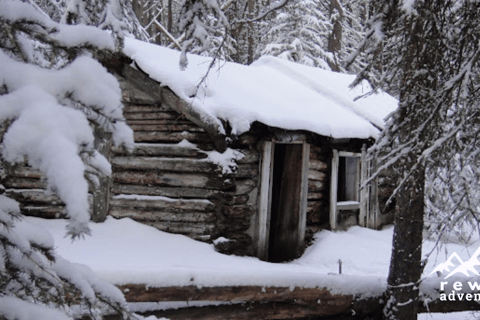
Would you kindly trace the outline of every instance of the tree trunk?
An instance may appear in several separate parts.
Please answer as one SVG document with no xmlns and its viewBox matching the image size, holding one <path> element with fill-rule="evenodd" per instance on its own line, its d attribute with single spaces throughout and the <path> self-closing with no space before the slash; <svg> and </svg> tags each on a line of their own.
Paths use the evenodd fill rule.
<svg viewBox="0 0 480 320">
<path fill-rule="evenodd" d="M 422 258 L 423 223 L 424 213 L 425 167 L 421 158 L 428 133 L 421 129 L 433 110 L 434 100 L 430 95 L 437 85 L 435 78 L 435 62 L 430 51 L 424 48 L 429 46 L 425 39 L 429 31 L 424 28 L 428 23 L 425 12 L 428 12 L 428 3 L 422 8 L 417 8 L 420 13 L 416 16 L 402 18 L 404 25 L 404 44 L 401 86 L 400 89 L 399 110 L 395 117 L 394 122 L 399 129 L 396 133 L 399 145 L 409 154 L 397 165 L 399 180 L 405 179 L 396 197 L 395 223 L 392 253 L 388 281 L 387 297 L 384 312 L 384 317 L 389 320 L 413 320 L 417 318 L 420 279 L 423 271 Z M 418 70 L 426 71 L 419 75 Z"/>
<path fill-rule="evenodd" d="M 389 273 L 387 294 L 388 300 L 384 311 L 386 319 L 399 319 L 404 320 L 417 319 L 417 309 L 419 294 L 419 282 L 423 269 L 421 262 L 424 203 L 424 169 L 421 167 L 413 173 L 411 177 L 401 190 L 397 198 L 392 254 Z"/>
<path fill-rule="evenodd" d="M 330 65 L 332 71 L 340 72 L 339 59 L 338 55 L 341 50 L 342 32 L 342 28 L 343 10 L 338 0 L 331 0 L 330 9 L 330 19 L 332 20 L 333 26 L 332 32 L 330 33 L 328 41 L 328 51 L 332 53 L 334 60 Z M 338 14 L 338 16 L 333 16 Z"/>
</svg>

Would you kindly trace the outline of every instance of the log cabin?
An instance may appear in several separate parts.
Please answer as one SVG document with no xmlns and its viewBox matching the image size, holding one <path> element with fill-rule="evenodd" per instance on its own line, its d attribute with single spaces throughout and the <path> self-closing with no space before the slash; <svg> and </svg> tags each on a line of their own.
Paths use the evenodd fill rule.
<svg viewBox="0 0 480 320">
<path fill-rule="evenodd" d="M 396 108 L 396 100 L 384 93 L 371 94 L 367 83 L 350 90 L 354 77 L 300 65 L 272 57 L 264 57 L 248 67 L 228 62 L 213 65 L 210 58 L 189 55 L 189 67 L 183 71 L 178 68 L 179 52 L 127 38 L 124 54 L 105 57 L 103 63 L 118 79 L 122 88 L 125 120 L 134 131 L 135 147 L 133 152 L 113 147 L 107 133 L 96 131 L 97 147 L 112 163 L 113 176 L 101 179 L 101 188 L 92 193 L 92 216 L 95 221 L 103 221 L 107 215 L 117 218 L 130 218 L 167 232 L 177 233 L 214 244 L 218 251 L 230 254 L 255 256 L 270 262 L 289 261 L 300 256 L 317 231 L 324 229 L 343 230 L 353 225 L 376 228 L 390 221 L 391 213 L 380 205 L 382 194 L 388 193 L 388 183 L 382 186 L 376 181 L 362 188 L 374 165 L 367 158 L 367 150 L 382 129 L 384 118 Z M 46 185 L 40 174 L 27 167 L 17 167 L 3 182 L 8 194 L 19 201 L 25 213 L 45 217 L 60 217 L 65 210 L 58 198 L 42 191 Z M 369 97 L 354 101 L 361 94 Z"/>
</svg>

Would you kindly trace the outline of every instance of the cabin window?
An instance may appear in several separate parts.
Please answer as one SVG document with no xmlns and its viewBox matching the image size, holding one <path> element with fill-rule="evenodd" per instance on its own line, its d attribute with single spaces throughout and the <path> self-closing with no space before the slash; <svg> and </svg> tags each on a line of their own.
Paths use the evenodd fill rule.
<svg viewBox="0 0 480 320">
<path fill-rule="evenodd" d="M 273 262 L 281 262 L 295 259 L 303 252 L 306 221 L 306 209 L 308 186 L 307 182 L 309 149 L 309 145 L 305 143 L 283 143 L 265 142 L 262 161 L 262 168 L 260 192 L 258 230 L 258 255 L 261 259 Z"/>
<path fill-rule="evenodd" d="M 360 225 L 364 226 L 366 223 L 366 204 L 367 198 L 365 190 L 360 187 L 366 178 L 366 168 L 365 159 L 366 153 L 365 148 L 361 153 L 356 153 L 333 150 L 332 163 L 332 170 L 330 196 L 330 226 L 333 231 L 339 228 L 345 228 L 352 225 Z"/>
</svg>

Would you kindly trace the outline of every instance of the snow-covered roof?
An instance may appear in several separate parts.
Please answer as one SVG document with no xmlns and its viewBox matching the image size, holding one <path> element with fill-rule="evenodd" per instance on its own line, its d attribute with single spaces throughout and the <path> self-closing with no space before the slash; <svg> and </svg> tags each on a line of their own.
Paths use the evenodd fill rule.
<svg viewBox="0 0 480 320">
<path fill-rule="evenodd" d="M 200 81 L 207 73 L 211 59 L 195 55 L 188 55 L 189 64 L 185 71 L 179 70 L 179 58 L 180 52 L 132 39 L 126 39 L 124 52 L 145 72 L 153 79 L 168 87 L 180 98 L 190 103 L 201 115 L 204 122 L 217 125 L 223 130 L 220 119 L 228 121 L 232 129 L 232 134 L 238 135 L 249 130 L 251 124 L 255 121 L 274 127 L 291 130 L 304 130 L 335 138 L 375 138 L 384 124 L 384 118 L 397 107 L 397 100 L 385 93 L 371 94 L 354 102 L 355 98 L 369 92 L 372 88 L 365 82 L 353 89 L 349 88 L 355 77 L 306 66 L 268 56 L 263 57 L 249 66 L 228 62 L 217 65 L 211 69 L 203 83 L 199 85 Z"/>
</svg>

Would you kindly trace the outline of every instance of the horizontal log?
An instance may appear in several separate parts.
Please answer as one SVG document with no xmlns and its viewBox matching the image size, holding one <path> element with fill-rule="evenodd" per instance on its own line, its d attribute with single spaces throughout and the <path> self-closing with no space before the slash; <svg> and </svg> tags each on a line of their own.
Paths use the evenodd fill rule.
<svg viewBox="0 0 480 320">
<path fill-rule="evenodd" d="M 307 213 L 314 212 L 318 212 L 324 210 L 326 210 L 326 203 L 322 201 L 308 201 L 307 203 L 307 207 L 306 211 Z"/>
<path fill-rule="evenodd" d="M 320 171 L 327 171 L 328 167 L 327 163 L 323 161 L 319 160 L 311 159 L 309 161 L 309 168 L 312 169 Z"/>
<path fill-rule="evenodd" d="M 156 170 L 180 172 L 184 172 L 207 173 L 222 170 L 217 165 L 210 162 L 194 159 L 165 158 L 157 157 L 120 157 L 120 156 L 112 159 L 111 163 L 116 171 L 121 170 L 126 170 L 130 169 L 135 170 Z"/>
<path fill-rule="evenodd" d="M 253 134 L 247 133 L 246 133 L 236 137 L 235 142 L 235 143 L 239 144 L 248 145 L 255 145 L 261 138 L 262 137 Z"/>
<path fill-rule="evenodd" d="M 314 302 L 321 301 L 321 304 L 329 304 L 339 300 L 342 301 L 348 301 L 348 306 L 352 301 L 353 297 L 350 295 L 333 295 L 325 288 L 278 287 L 258 286 L 236 286 L 214 287 L 181 286 L 177 287 L 156 287 L 137 284 L 128 284 L 117 287 L 125 294 L 126 301 L 131 302 L 148 302 L 171 301 L 215 301 L 238 302 L 248 301 L 249 302 L 262 302 L 266 301 L 273 302 L 280 302 L 300 300 Z"/>
<path fill-rule="evenodd" d="M 203 211 L 212 211 L 214 208 L 214 204 L 207 200 L 190 200 L 174 199 L 170 200 L 162 199 L 147 199 L 141 197 L 137 199 L 130 199 L 120 198 L 113 197 L 115 198 L 110 200 L 110 206 L 133 208 L 144 208 L 169 210 L 173 210 L 178 212 L 178 210 Z"/>
<path fill-rule="evenodd" d="M 234 205 L 245 204 L 249 200 L 249 196 L 247 195 L 241 195 L 233 196 L 229 194 L 224 194 L 221 198 L 225 204 L 230 206 Z"/>
<path fill-rule="evenodd" d="M 110 207 L 108 214 L 116 218 L 123 218 L 127 217 L 135 220 L 144 222 L 148 221 L 153 222 L 161 221 L 172 222 L 215 222 L 216 217 L 214 212 L 186 212 L 178 213 L 166 212 L 155 210 L 136 210 L 129 208 L 114 207 Z"/>
<path fill-rule="evenodd" d="M 180 115 L 175 112 L 171 112 L 159 111 L 161 112 L 140 113 L 125 113 L 124 116 L 128 123 L 128 120 L 150 120 L 165 119 L 169 119 L 174 120 L 182 116 L 180 116 Z"/>
<path fill-rule="evenodd" d="M 11 175 L 15 177 L 28 178 L 32 178 L 39 179 L 43 177 L 44 177 L 40 171 L 36 169 L 30 167 L 24 166 L 19 166 L 14 168 L 14 169 L 11 173 Z"/>
<path fill-rule="evenodd" d="M 173 320 L 223 320 L 227 319 L 232 320 L 253 320 L 288 319 L 313 319 L 336 320 L 350 320 L 359 318 L 352 318 L 350 310 L 344 306 L 345 302 L 338 306 L 340 302 L 328 304 L 303 304 L 301 300 L 297 302 L 282 302 L 242 303 L 226 305 L 196 307 L 173 309 L 163 311 L 147 312 L 142 314 L 145 316 L 155 316 L 161 318 L 167 318 Z M 107 317 L 106 320 L 120 320 L 121 318 L 111 317 Z"/>
<path fill-rule="evenodd" d="M 307 198 L 307 200 L 311 200 L 326 199 L 326 194 L 322 192 L 317 192 L 313 193 L 308 193 Z"/>
<path fill-rule="evenodd" d="M 256 188 L 257 184 L 255 181 L 249 179 L 246 179 L 242 180 L 236 180 L 235 183 L 235 190 L 226 192 L 227 194 L 234 195 L 238 195 L 249 194 L 249 193 Z"/>
<path fill-rule="evenodd" d="M 308 192 L 311 193 L 320 192 L 325 190 L 326 185 L 325 183 L 320 181 L 308 180 Z"/>
<path fill-rule="evenodd" d="M 144 132 L 153 131 L 157 131 L 170 133 L 171 132 L 181 132 L 185 131 L 192 132 L 206 132 L 202 128 L 195 126 L 183 124 L 163 124 L 145 125 L 129 124 L 132 130 L 137 131 L 146 131 Z"/>
<path fill-rule="evenodd" d="M 211 162 L 203 160 L 191 159 L 168 158 L 152 157 L 130 157 L 114 157 L 111 162 L 114 168 L 114 171 L 127 170 L 156 170 L 176 172 L 208 173 L 216 172 L 221 174 L 222 168 Z M 247 164 L 238 164 L 235 172 L 231 174 L 235 177 L 242 178 L 254 177 L 258 175 L 258 164 Z"/>
<path fill-rule="evenodd" d="M 67 212 L 65 206 L 32 206 L 29 205 L 25 206 L 21 206 L 21 213 L 27 216 L 31 216 L 48 219 L 52 219 L 65 218 L 67 217 Z"/>
<path fill-rule="evenodd" d="M 322 172 L 315 170 L 309 170 L 308 173 L 308 179 L 310 180 L 321 181 L 325 181 L 326 177 L 326 174 Z"/>
<path fill-rule="evenodd" d="M 253 207 L 245 205 L 235 205 L 233 206 L 226 206 L 224 212 L 226 216 L 230 218 L 247 217 L 251 216 L 256 213 L 256 209 Z"/>
<path fill-rule="evenodd" d="M 244 157 L 243 158 L 236 161 L 238 164 L 251 163 L 258 163 L 260 155 L 258 150 L 254 149 L 248 149 L 244 150 L 242 149 L 237 150 L 243 154 L 244 154 Z"/>
<path fill-rule="evenodd" d="M 249 163 L 245 164 L 238 164 L 235 172 L 229 175 L 236 178 L 251 178 L 258 177 L 259 173 L 259 168 L 258 164 L 254 163 Z"/>
<path fill-rule="evenodd" d="M 126 122 L 130 125 L 190 125 L 194 126 L 194 124 L 190 121 L 186 119 L 161 119 L 133 120 L 129 120 Z"/>
<path fill-rule="evenodd" d="M 115 183 L 153 185 L 171 187 L 187 187 L 226 190 L 234 186 L 233 180 L 229 179 L 220 178 L 215 175 L 199 174 L 188 174 L 168 173 L 146 172 L 123 171 L 121 172 L 113 172 L 113 178 Z"/>
<path fill-rule="evenodd" d="M 170 133 L 166 132 L 151 132 L 139 131 L 134 133 L 134 140 L 137 142 L 179 142 L 183 140 L 187 140 L 191 142 L 211 142 L 211 137 L 206 133 L 202 133 L 180 132 L 174 132 Z"/>
<path fill-rule="evenodd" d="M 202 158 L 206 158 L 207 154 L 200 150 L 194 148 L 178 146 L 177 144 L 148 144 L 135 144 L 134 150 L 130 153 L 123 148 L 119 147 L 113 147 L 112 150 L 115 154 L 134 155 L 157 156 L 181 157 Z"/>
<path fill-rule="evenodd" d="M 129 105 L 125 105 L 123 109 L 124 113 L 143 113 L 164 112 L 171 112 L 173 111 L 169 108 L 160 104 L 144 104 L 146 105 L 138 104 L 127 104 Z"/>
<path fill-rule="evenodd" d="M 176 188 L 168 187 L 159 187 L 140 185 L 133 185 L 121 184 L 115 183 L 111 189 L 112 193 L 117 194 L 135 194 L 157 196 L 161 196 L 177 198 L 189 198 L 204 199 L 217 197 L 222 194 L 220 190 L 216 190 L 200 188 L 185 187 L 187 188 L 180 187 Z"/>
<path fill-rule="evenodd" d="M 214 175 L 200 174 L 189 174 L 167 173 L 147 172 L 125 171 L 120 172 L 114 172 L 113 177 L 114 181 L 119 183 L 153 185 L 171 187 L 189 187 L 196 188 L 217 189 L 221 190 L 228 189 L 233 187 L 233 180 L 220 178 Z"/>
<path fill-rule="evenodd" d="M 41 179 L 25 178 L 21 178 L 9 176 L 1 183 L 3 184 L 5 188 L 26 189 L 44 189 L 48 186 L 46 180 Z"/>
<path fill-rule="evenodd" d="M 23 203 L 28 202 L 28 203 L 49 204 L 54 205 L 63 204 L 61 200 L 57 196 L 46 191 L 41 189 L 31 190 L 33 189 L 9 189 L 5 191 L 7 196 L 16 200 Z"/>
<path fill-rule="evenodd" d="M 209 235 L 214 232 L 215 228 L 215 224 L 211 223 L 201 223 L 203 224 L 192 222 L 166 222 L 168 221 L 156 222 L 144 221 L 143 223 L 163 231 L 178 234 L 188 235 L 191 237 L 194 235 Z"/>
</svg>

